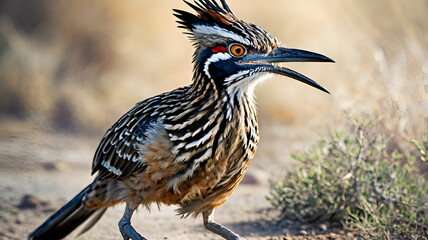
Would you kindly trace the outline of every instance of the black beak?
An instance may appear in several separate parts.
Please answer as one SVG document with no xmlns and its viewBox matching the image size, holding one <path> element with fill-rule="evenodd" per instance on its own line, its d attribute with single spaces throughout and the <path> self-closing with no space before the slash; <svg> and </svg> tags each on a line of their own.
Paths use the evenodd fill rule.
<svg viewBox="0 0 428 240">
<path fill-rule="evenodd" d="M 316 53 L 308 51 L 296 49 L 292 49 L 280 47 L 278 47 L 272 51 L 266 56 L 261 58 L 260 60 L 256 60 L 256 61 L 261 62 L 271 63 L 278 62 L 334 62 L 335 61 L 323 55 Z"/>
<path fill-rule="evenodd" d="M 289 62 L 334 62 L 333 60 L 323 55 L 309 51 L 279 47 L 271 51 L 268 55 L 250 54 L 240 62 L 244 64 L 257 65 L 261 67 L 264 67 L 266 72 L 271 72 L 277 74 L 283 75 L 297 80 L 314 87 L 327 93 L 330 92 L 314 81 L 307 77 L 301 74 L 290 69 L 286 68 L 279 67 L 272 65 L 272 63 Z"/>
</svg>

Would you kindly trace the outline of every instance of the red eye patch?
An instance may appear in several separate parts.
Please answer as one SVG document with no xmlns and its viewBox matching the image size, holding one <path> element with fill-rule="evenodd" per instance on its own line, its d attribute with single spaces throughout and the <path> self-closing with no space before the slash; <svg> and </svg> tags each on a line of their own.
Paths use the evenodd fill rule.
<svg viewBox="0 0 428 240">
<path fill-rule="evenodd" d="M 212 50 L 214 54 L 222 52 L 222 53 L 227 52 L 227 48 L 223 46 L 216 46 L 216 47 L 212 49 Z"/>
</svg>

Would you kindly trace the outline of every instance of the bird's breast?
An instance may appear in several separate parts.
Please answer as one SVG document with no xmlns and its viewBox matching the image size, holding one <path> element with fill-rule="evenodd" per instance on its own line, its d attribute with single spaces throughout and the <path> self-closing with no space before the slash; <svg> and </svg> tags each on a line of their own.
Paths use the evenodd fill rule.
<svg viewBox="0 0 428 240">
<path fill-rule="evenodd" d="M 201 122 L 193 121 L 166 125 L 161 122 L 157 123 L 147 141 L 139 146 L 140 152 L 140 161 L 146 166 L 144 171 L 132 177 L 132 181 L 128 181 L 134 190 L 136 199 L 142 203 L 156 202 L 168 204 L 177 204 L 183 206 L 189 206 L 199 201 L 205 202 L 200 206 L 208 204 L 215 206 L 224 202 L 242 178 L 255 152 L 258 140 L 258 129 L 256 116 L 247 116 L 243 120 L 241 116 L 230 121 L 219 111 L 212 113 L 208 116 L 196 116 Z M 186 212 L 198 212 L 192 208 Z"/>
</svg>

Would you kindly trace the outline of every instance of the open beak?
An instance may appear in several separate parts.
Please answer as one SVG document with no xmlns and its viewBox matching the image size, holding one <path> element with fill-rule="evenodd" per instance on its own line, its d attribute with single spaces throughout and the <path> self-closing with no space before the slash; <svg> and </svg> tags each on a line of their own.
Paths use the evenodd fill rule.
<svg viewBox="0 0 428 240">
<path fill-rule="evenodd" d="M 279 67 L 277 63 L 286 62 L 334 62 L 333 60 L 323 55 L 316 53 L 303 50 L 278 47 L 272 51 L 267 55 L 254 54 L 250 54 L 246 57 L 242 59 L 241 64 L 252 65 L 256 66 L 264 71 L 282 75 L 295 79 L 309 85 L 325 92 L 328 93 L 330 92 L 314 81 L 307 77 L 299 73 L 287 68 Z"/>
</svg>

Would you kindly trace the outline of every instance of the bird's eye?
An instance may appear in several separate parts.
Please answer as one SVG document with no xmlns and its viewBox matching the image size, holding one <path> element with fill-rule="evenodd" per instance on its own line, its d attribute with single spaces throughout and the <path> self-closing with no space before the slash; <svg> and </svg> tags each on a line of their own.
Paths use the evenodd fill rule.
<svg viewBox="0 0 428 240">
<path fill-rule="evenodd" d="M 243 46 L 239 44 L 235 43 L 234 44 L 230 44 L 228 49 L 230 54 L 236 57 L 240 57 L 244 56 L 247 52 L 247 49 Z"/>
</svg>

